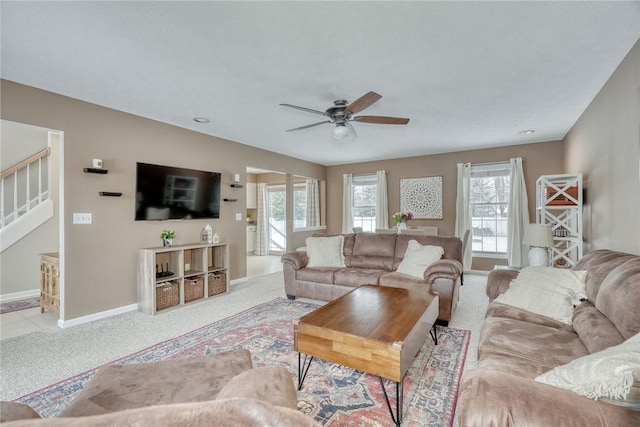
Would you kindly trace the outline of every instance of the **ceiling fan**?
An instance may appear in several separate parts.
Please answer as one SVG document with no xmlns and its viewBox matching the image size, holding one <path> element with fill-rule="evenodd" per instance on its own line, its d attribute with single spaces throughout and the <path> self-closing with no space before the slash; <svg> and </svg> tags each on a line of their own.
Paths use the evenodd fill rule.
<svg viewBox="0 0 640 427">
<path fill-rule="evenodd" d="M 355 116 L 353 115 L 369 107 L 379 100 L 383 96 L 371 91 L 349 104 L 346 100 L 338 100 L 334 101 L 334 105 L 325 111 L 321 111 L 284 103 L 279 105 L 328 117 L 328 120 L 323 121 L 287 130 L 287 132 L 305 129 L 327 123 L 334 123 L 333 135 L 334 139 L 342 139 L 350 137 L 356 138 L 355 130 L 350 122 L 355 121 L 364 123 L 381 124 L 405 125 L 409 122 L 409 118 L 404 118 L 381 116 Z"/>
</svg>

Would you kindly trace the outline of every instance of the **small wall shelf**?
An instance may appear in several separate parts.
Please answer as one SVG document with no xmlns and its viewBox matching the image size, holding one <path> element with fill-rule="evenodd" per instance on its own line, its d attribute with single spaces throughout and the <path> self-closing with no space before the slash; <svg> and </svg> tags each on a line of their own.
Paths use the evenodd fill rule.
<svg viewBox="0 0 640 427">
<path fill-rule="evenodd" d="M 237 199 L 228 198 L 224 198 L 223 201 L 228 202 L 237 202 Z"/>
<path fill-rule="evenodd" d="M 230 185 L 233 188 L 242 188 L 245 186 L 242 184 L 238 183 L 234 183 Z"/>
<path fill-rule="evenodd" d="M 109 197 L 121 197 L 123 193 L 119 192 L 114 192 L 100 191 L 99 194 L 100 196 Z"/>
<path fill-rule="evenodd" d="M 83 168 L 84 173 L 104 174 L 108 174 L 108 170 L 104 169 L 94 168 Z"/>
</svg>

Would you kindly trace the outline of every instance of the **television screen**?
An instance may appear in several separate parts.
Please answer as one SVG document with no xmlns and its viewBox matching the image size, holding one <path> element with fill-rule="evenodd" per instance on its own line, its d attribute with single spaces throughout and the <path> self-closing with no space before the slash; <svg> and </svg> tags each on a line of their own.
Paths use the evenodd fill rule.
<svg viewBox="0 0 640 427">
<path fill-rule="evenodd" d="M 157 165 L 138 162 L 136 176 L 136 220 L 159 220 L 180 219 L 219 218 L 221 177 L 220 173 Z"/>
</svg>

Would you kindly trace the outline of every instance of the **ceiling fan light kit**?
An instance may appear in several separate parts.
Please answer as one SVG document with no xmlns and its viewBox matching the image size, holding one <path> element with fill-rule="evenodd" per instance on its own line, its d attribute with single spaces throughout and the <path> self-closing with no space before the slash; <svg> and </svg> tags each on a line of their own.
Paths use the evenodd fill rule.
<svg viewBox="0 0 640 427">
<path fill-rule="evenodd" d="M 321 111 L 289 104 L 279 104 L 282 106 L 328 117 L 329 120 L 319 122 L 287 130 L 287 132 L 301 130 L 327 123 L 331 123 L 335 124 L 332 134 L 334 139 L 356 138 L 357 137 L 354 127 L 348 122 L 355 121 L 364 123 L 379 124 L 405 125 L 409 122 L 409 118 L 404 118 L 381 116 L 355 116 L 353 115 L 369 107 L 379 100 L 383 96 L 371 91 L 350 104 L 345 100 L 338 100 L 334 101 L 334 105 L 323 112 Z"/>
</svg>

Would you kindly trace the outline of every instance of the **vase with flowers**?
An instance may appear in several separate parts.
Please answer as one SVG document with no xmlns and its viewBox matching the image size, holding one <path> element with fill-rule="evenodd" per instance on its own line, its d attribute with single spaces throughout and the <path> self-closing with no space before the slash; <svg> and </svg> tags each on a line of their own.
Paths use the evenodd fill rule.
<svg viewBox="0 0 640 427">
<path fill-rule="evenodd" d="M 393 215 L 393 219 L 398 229 L 406 229 L 407 227 L 407 221 L 412 219 L 413 217 L 412 213 L 410 212 L 405 213 L 403 212 L 397 212 Z"/>
<path fill-rule="evenodd" d="M 162 231 L 160 236 L 163 241 L 163 246 L 171 246 L 176 235 L 175 231 L 166 229 Z"/>
</svg>

